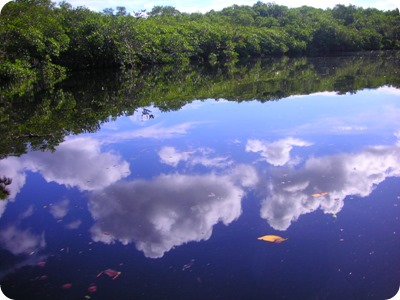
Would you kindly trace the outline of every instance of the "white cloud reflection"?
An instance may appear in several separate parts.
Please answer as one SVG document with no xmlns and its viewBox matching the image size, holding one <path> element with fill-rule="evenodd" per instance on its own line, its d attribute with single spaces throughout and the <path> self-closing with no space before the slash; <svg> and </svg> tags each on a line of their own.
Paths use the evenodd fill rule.
<svg viewBox="0 0 400 300">
<path fill-rule="evenodd" d="M 66 224 L 65 227 L 66 228 L 72 230 L 78 229 L 81 226 L 82 222 L 82 221 L 78 219 Z"/>
<path fill-rule="evenodd" d="M 246 152 L 259 152 L 262 158 L 269 163 L 275 166 L 282 166 L 286 164 L 290 161 L 290 153 L 294 146 L 303 147 L 312 145 L 310 143 L 300 139 L 290 137 L 269 143 L 265 141 L 254 139 L 248 140 L 246 147 Z"/>
<path fill-rule="evenodd" d="M 26 178 L 26 171 L 39 172 L 47 182 L 53 182 L 70 187 L 76 187 L 82 191 L 89 191 L 101 189 L 129 175 L 130 174 L 129 163 L 116 153 L 101 151 L 101 143 L 97 140 L 85 137 L 67 139 L 57 147 L 55 153 L 37 151 L 29 153 L 20 157 L 9 157 L 0 161 L 0 177 L 6 176 L 12 179 L 12 183 L 7 188 L 11 191 L 8 200 L 0 201 L 0 217 L 1 217 L 7 205 L 8 201 L 13 201 L 24 185 Z"/>
<path fill-rule="evenodd" d="M 168 127 L 157 124 L 146 127 L 141 129 L 129 130 L 117 133 L 111 133 L 113 134 L 104 138 L 107 142 L 111 143 L 118 142 L 125 140 L 129 140 L 141 138 L 160 139 L 164 139 L 175 138 L 187 134 L 188 130 L 193 128 L 197 123 L 193 122 L 188 122 L 179 124 Z"/>
<path fill-rule="evenodd" d="M 93 192 L 89 204 L 89 209 L 95 221 L 94 225 L 91 229 L 93 241 L 100 241 L 108 244 L 118 241 L 124 244 L 135 243 L 137 249 L 143 252 L 146 257 L 153 258 L 159 258 L 174 247 L 193 241 L 207 240 L 211 237 L 213 226 L 220 222 L 227 225 L 239 217 L 241 213 L 241 201 L 245 194 L 243 187 L 254 186 L 257 182 L 258 178 L 255 171 L 252 167 L 242 165 L 225 175 L 211 174 L 192 176 L 178 174 L 162 175 L 148 181 L 140 180 L 128 182 L 118 182 L 102 191 Z"/>
<path fill-rule="evenodd" d="M 200 148 L 193 151 L 178 152 L 174 147 L 166 146 L 161 149 L 158 153 L 161 162 L 168 165 L 175 167 L 181 162 L 186 162 L 187 164 L 192 166 L 197 165 L 202 165 L 206 167 L 222 168 L 231 165 L 233 162 L 226 156 L 212 156 L 214 151 L 209 148 Z"/>
<path fill-rule="evenodd" d="M 32 205 L 31 204 L 28 208 L 19 215 L 18 220 L 22 220 L 28 218 L 33 215 L 34 211 L 34 206 Z"/>
<path fill-rule="evenodd" d="M 10 192 L 9 200 L 14 200 L 15 196 L 20 190 L 25 183 L 26 177 L 24 170 L 24 166 L 20 159 L 16 157 L 9 157 L 0 161 L 0 177 L 4 176 L 12 179 L 12 183 L 6 187 Z"/>
<path fill-rule="evenodd" d="M 24 157 L 24 167 L 32 171 L 40 172 L 47 182 L 55 182 L 70 187 L 76 187 L 82 190 L 94 190 L 102 188 L 129 175 L 129 163 L 125 161 L 117 154 L 110 152 L 101 152 L 101 143 L 95 139 L 83 137 L 69 139 L 59 145 L 54 153 L 42 152 L 34 152 L 30 153 Z"/>
<path fill-rule="evenodd" d="M 390 86 L 386 85 L 381 87 L 380 87 L 375 90 L 371 91 L 373 93 L 379 94 L 378 95 L 383 93 L 391 95 L 400 96 L 400 89 Z"/>
<path fill-rule="evenodd" d="M 59 145 L 54 153 L 37 151 L 25 155 L 18 158 L 14 157 L 10 157 L 0 161 L 0 167 L 1 171 L 0 176 L 4 176 L 12 178 L 12 183 L 9 187 L 13 199 L 25 183 L 25 171 L 39 172 L 47 182 L 55 182 L 70 187 L 76 187 L 83 191 L 89 191 L 103 188 L 129 175 L 130 174 L 129 163 L 123 160 L 121 156 L 115 153 L 101 151 L 101 143 L 97 140 L 85 137 L 74 138 L 69 139 Z"/>
<path fill-rule="evenodd" d="M 173 147 L 166 146 L 161 149 L 158 153 L 159 156 L 162 163 L 175 167 L 182 161 L 187 161 L 189 158 L 191 154 L 190 152 L 179 152 Z"/>
<path fill-rule="evenodd" d="M 395 176 L 400 176 L 400 144 L 392 146 L 371 146 L 358 153 L 351 153 L 309 158 L 301 169 L 285 168 L 275 169 L 275 174 L 266 185 L 267 196 L 262 203 L 260 215 L 276 230 L 285 230 L 302 215 L 320 209 L 325 213 L 336 214 L 343 208 L 345 196 L 356 195 L 362 197 L 369 196 L 376 186 L 388 177 Z M 314 197 L 311 195 L 323 192 L 328 192 L 326 196 Z"/>
<path fill-rule="evenodd" d="M 8 191 L 9 189 L 10 194 L 7 200 L 0 200 L 0 219 L 3 214 L 6 208 L 8 201 L 14 201 L 16 194 L 18 194 L 23 185 L 25 184 L 26 176 L 23 165 L 18 157 L 10 157 L 6 159 L 0 160 L 0 177 L 4 176 L 12 179 L 12 183 L 6 187 Z"/>
<path fill-rule="evenodd" d="M 69 206 L 70 202 L 68 199 L 64 199 L 50 206 L 50 212 L 52 216 L 56 219 L 61 219 L 66 216 L 69 211 Z"/>
<path fill-rule="evenodd" d="M 45 247 L 46 243 L 45 244 L 44 234 L 39 235 L 31 233 L 29 230 L 22 230 L 18 228 L 14 225 L 0 230 L 0 245 L 5 249 L 9 251 L 14 255 L 27 254 Z"/>
<path fill-rule="evenodd" d="M 323 92 L 318 92 L 309 94 L 299 95 L 292 95 L 286 98 L 287 99 L 303 98 L 312 97 L 336 97 L 341 96 L 336 92 L 331 92 L 325 91 Z"/>
</svg>

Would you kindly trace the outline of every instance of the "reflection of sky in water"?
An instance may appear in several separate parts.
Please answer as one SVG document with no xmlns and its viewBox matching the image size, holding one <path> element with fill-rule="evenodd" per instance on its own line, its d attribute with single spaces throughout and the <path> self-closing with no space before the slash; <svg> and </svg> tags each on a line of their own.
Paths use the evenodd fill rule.
<svg viewBox="0 0 400 300">
<path fill-rule="evenodd" d="M 266 199 L 262 203 L 261 214 L 275 230 L 286 230 L 293 221 L 297 220 L 302 215 L 320 208 L 326 213 L 334 214 L 339 213 L 343 206 L 345 197 L 352 195 L 367 197 L 372 192 L 376 185 L 384 181 L 387 177 L 400 176 L 400 143 L 392 146 L 373 146 L 365 148 L 358 152 L 308 158 L 301 167 L 294 169 L 290 167 L 272 171 L 274 175 L 266 185 L 267 193 Z M 312 197 L 311 195 L 329 192 L 329 194 L 318 197 Z"/>
<path fill-rule="evenodd" d="M 255 172 L 251 167 L 242 166 L 225 175 L 208 174 L 204 175 L 192 175 L 172 174 L 159 176 L 150 181 L 141 180 L 117 183 L 99 192 L 92 195 L 89 204 L 89 209 L 95 221 L 94 225 L 91 230 L 93 240 L 108 243 L 118 240 L 125 244 L 134 242 L 139 250 L 143 251 L 145 256 L 155 258 L 162 257 L 164 253 L 174 247 L 190 241 L 208 240 L 211 236 L 213 226 L 219 222 L 228 225 L 241 215 L 241 201 L 244 195 L 241 185 L 255 184 L 257 179 Z"/>
<path fill-rule="evenodd" d="M 328 237 L 343 239 L 334 235 L 330 224 L 342 222 L 341 227 L 351 226 L 350 209 L 355 219 L 360 210 L 372 220 L 378 219 L 374 214 L 392 212 L 398 213 L 400 162 L 400 100 L 398 91 L 385 87 L 374 91 L 365 90 L 354 95 L 337 96 L 331 93 L 292 97 L 276 102 L 260 103 L 256 102 L 196 101 L 185 106 L 182 110 L 164 113 L 152 108 L 155 118 L 143 120 L 134 116 L 118 118 L 115 122 L 105 124 L 98 133 L 70 137 L 56 148 L 54 153 L 34 152 L 0 161 L 0 175 L 11 177 L 10 199 L 0 202 L 0 257 L 15 256 L 14 263 L 0 265 L 2 276 L 23 266 L 35 265 L 38 260 L 53 254 L 60 243 L 59 238 L 71 238 L 69 249 L 76 248 L 75 256 L 84 252 L 82 241 L 75 240 L 71 234 L 84 237 L 96 247 L 105 246 L 109 249 L 132 245 L 148 258 L 171 257 L 181 249 L 200 255 L 191 242 L 200 242 L 198 247 L 223 247 L 225 232 L 235 232 L 238 237 L 250 236 L 251 241 L 270 232 L 287 236 L 296 232 L 297 236 L 310 234 L 301 228 L 307 228 L 310 214 L 317 220 L 329 220 L 326 227 L 314 228 L 316 239 L 324 240 Z M 370 197 L 386 208 L 379 212 L 372 211 L 360 201 L 357 209 L 351 196 L 361 197 L 367 204 Z M 371 196 L 389 177 L 397 180 L 380 191 L 382 197 Z M 395 227 L 380 228 L 396 238 L 392 245 L 399 245 Z M 253 264 L 252 259 L 240 257 L 237 265 Z M 251 243 L 251 247 L 242 250 L 247 253 L 261 245 Z M 349 244 L 349 251 L 358 249 L 357 244 Z M 288 261 L 294 255 L 288 248 Z M 215 249 L 214 257 L 220 257 L 221 253 Z M 292 236 L 285 245 L 297 238 Z M 102 250 L 103 255 L 113 255 Z"/>
</svg>

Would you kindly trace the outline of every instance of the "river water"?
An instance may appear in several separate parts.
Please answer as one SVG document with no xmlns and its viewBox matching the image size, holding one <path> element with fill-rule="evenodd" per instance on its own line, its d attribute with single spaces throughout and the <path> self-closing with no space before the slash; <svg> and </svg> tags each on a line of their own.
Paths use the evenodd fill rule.
<svg viewBox="0 0 400 300">
<path fill-rule="evenodd" d="M 10 96 L 10 107 L 4 122 L 10 129 L 3 139 L 0 175 L 13 180 L 11 184 L 3 184 L 3 198 L 0 202 L 0 283 L 4 294 L 13 299 L 378 299 L 391 299 L 400 287 L 400 89 L 398 59 L 343 57 L 286 60 L 246 66 L 233 70 L 209 70 L 205 73 L 168 70 L 163 73 L 147 73 L 132 77 L 112 74 L 82 82 L 82 77 L 77 76 L 51 90 Z M 286 239 L 279 244 L 258 239 L 266 235 L 275 235 Z M 27 113 L 32 105 L 30 117 L 10 122 Z"/>
</svg>

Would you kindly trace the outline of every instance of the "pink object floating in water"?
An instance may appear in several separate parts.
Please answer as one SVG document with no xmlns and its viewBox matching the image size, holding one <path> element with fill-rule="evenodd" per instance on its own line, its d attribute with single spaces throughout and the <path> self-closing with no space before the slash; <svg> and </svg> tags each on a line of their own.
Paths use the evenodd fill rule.
<svg viewBox="0 0 400 300">
<path fill-rule="evenodd" d="M 88 292 L 92 293 L 97 291 L 97 287 L 94 285 L 88 287 Z"/>
<path fill-rule="evenodd" d="M 113 280 L 117 278 L 119 275 L 120 277 L 121 272 L 116 271 L 111 269 L 108 269 L 103 272 L 110 277 L 112 277 Z"/>
<path fill-rule="evenodd" d="M 40 267 L 44 267 L 46 264 L 46 262 L 45 261 L 41 261 L 36 264 Z"/>
<path fill-rule="evenodd" d="M 73 286 L 72 285 L 71 283 L 66 283 L 62 285 L 62 288 L 65 289 L 69 289 Z"/>
<path fill-rule="evenodd" d="M 110 278 L 111 276 L 113 280 L 120 276 L 121 274 L 121 272 L 110 269 L 106 269 L 108 270 L 101 271 L 99 274 L 98 273 L 96 277 L 100 277 L 103 274 L 105 274 L 109 276 Z"/>
</svg>

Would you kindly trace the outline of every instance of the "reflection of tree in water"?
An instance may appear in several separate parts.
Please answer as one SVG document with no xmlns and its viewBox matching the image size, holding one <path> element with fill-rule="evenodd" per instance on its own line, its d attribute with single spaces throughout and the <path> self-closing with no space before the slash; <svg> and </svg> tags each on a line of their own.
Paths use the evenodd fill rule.
<svg viewBox="0 0 400 300">
<path fill-rule="evenodd" d="M 154 115 L 152 114 L 151 110 L 147 109 L 148 108 L 143 108 L 141 112 L 141 120 L 143 121 L 151 119 L 154 119 Z"/>
<path fill-rule="evenodd" d="M 294 95 L 304 95 L 326 91 L 334 91 L 344 95 L 347 91 L 353 93 L 365 88 L 375 88 L 386 85 L 400 87 L 400 81 L 398 76 L 399 62 L 398 54 L 390 53 L 385 56 L 378 54 L 372 55 L 313 58 L 271 58 L 260 61 L 253 61 L 243 65 L 237 65 L 231 68 L 218 68 L 208 69 L 194 66 L 182 68 L 161 67 L 137 72 L 130 70 L 123 72 L 102 72 L 95 74 L 78 74 L 46 90 L 39 90 L 25 86 L 9 88 L 0 85 L 0 153 L 0 159 L 12 155 L 20 155 L 32 150 L 53 150 L 67 135 L 98 131 L 102 124 L 120 116 L 128 116 L 138 112 L 143 121 L 153 119 L 155 115 L 147 108 L 153 106 L 162 111 L 178 110 L 194 100 L 209 99 L 224 99 L 237 102 L 256 100 L 262 102 L 277 100 Z"/>
<path fill-rule="evenodd" d="M 349 92 L 352 94 L 354 94 L 357 92 L 354 90 L 352 90 L 355 82 L 355 78 L 354 76 L 346 75 L 347 76 L 339 77 L 334 84 L 335 92 L 336 90 L 338 94 L 345 94 Z"/>
<path fill-rule="evenodd" d="M 5 200 L 10 194 L 10 192 L 6 187 L 6 186 L 11 184 L 12 183 L 12 179 L 4 176 L 3 178 L 0 178 L 0 198 L 1 200 Z"/>
</svg>

